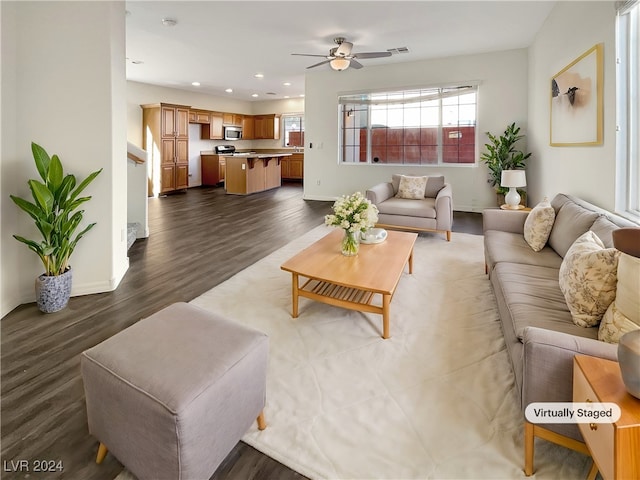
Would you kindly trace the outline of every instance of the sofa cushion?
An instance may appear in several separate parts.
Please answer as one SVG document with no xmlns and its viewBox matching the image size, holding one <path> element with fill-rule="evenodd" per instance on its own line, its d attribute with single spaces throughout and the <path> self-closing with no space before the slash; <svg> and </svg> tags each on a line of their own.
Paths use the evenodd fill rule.
<svg viewBox="0 0 640 480">
<path fill-rule="evenodd" d="M 545 196 L 545 199 L 533 208 L 527 217 L 524 224 L 524 237 L 526 241 L 535 252 L 539 252 L 546 244 L 552 229 L 555 218 L 555 211 Z"/>
<path fill-rule="evenodd" d="M 408 216 L 431 218 L 435 219 L 436 217 L 435 199 L 431 198 L 424 198 L 420 200 L 414 200 L 392 197 L 377 205 L 380 214 L 384 214 Z"/>
<path fill-rule="evenodd" d="M 425 197 L 431 198 L 435 198 L 438 194 L 443 187 L 444 189 L 445 181 L 444 176 L 428 176 L 427 184 L 425 190 Z"/>
<path fill-rule="evenodd" d="M 577 238 L 586 232 L 593 224 L 600 214 L 588 210 L 574 203 L 565 202 L 557 212 L 553 227 L 549 237 L 548 243 L 560 256 L 564 257 Z"/>
<path fill-rule="evenodd" d="M 534 252 L 525 240 L 522 234 L 507 232 L 496 230 L 486 230 L 484 240 L 486 262 L 490 267 L 500 262 L 507 262 L 517 264 L 537 265 L 550 268 L 559 269 L 562 259 L 555 251 L 548 246 L 546 246 L 538 252 Z"/>
<path fill-rule="evenodd" d="M 620 253 L 618 264 L 618 279 L 616 289 L 616 297 L 605 313 L 600 326 L 598 338 L 609 343 L 617 343 L 622 335 L 632 330 L 640 329 L 640 297 L 638 293 L 640 289 L 640 258 L 634 257 L 625 253 Z"/>
<path fill-rule="evenodd" d="M 491 277 L 491 281 L 497 298 L 504 330 L 509 328 L 512 332 L 505 332 L 505 338 L 516 336 L 522 342 L 524 329 L 528 327 L 536 327 L 575 335 L 588 338 L 597 339 L 598 328 L 582 328 L 575 325 L 572 321 L 572 317 L 558 284 L 558 269 L 533 265 L 516 264 L 503 262 L 496 265 Z"/>
<path fill-rule="evenodd" d="M 425 190 L 428 178 L 425 176 L 418 177 L 401 175 L 398 190 L 396 197 L 404 199 L 413 199 L 418 200 L 425 197 Z"/>
<path fill-rule="evenodd" d="M 430 198 L 435 198 L 440 190 L 444 187 L 445 181 L 443 174 L 438 176 L 427 176 L 427 184 L 425 190 L 425 197 Z M 399 188 L 400 178 L 404 175 L 398 174 L 392 174 L 392 184 L 394 195 L 398 193 Z"/>
<path fill-rule="evenodd" d="M 578 238 L 570 248 L 564 258 L 559 271 L 559 283 L 575 324 L 584 327 L 591 327 L 597 325 L 611 303 L 615 298 L 616 290 L 618 257 L 620 252 L 613 248 L 606 249 L 595 233 L 588 231 Z"/>
<path fill-rule="evenodd" d="M 602 242 L 606 248 L 613 248 L 613 242 L 612 235 L 613 231 L 619 229 L 620 227 L 610 220 L 610 219 L 603 215 L 598 217 L 590 228 L 590 230 L 594 232 Z"/>
</svg>

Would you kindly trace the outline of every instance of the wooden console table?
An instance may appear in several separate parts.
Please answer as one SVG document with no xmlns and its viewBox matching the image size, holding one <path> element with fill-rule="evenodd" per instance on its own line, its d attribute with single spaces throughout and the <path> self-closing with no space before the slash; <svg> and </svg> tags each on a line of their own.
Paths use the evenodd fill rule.
<svg viewBox="0 0 640 480">
<path fill-rule="evenodd" d="M 595 478 L 598 469 L 605 480 L 640 478 L 640 400 L 628 393 L 622 380 L 619 363 L 601 358 L 582 355 L 575 355 L 574 360 L 573 387 L 573 402 L 609 402 L 617 404 L 621 410 L 620 419 L 613 423 L 582 423 L 578 425 L 597 468 L 592 468 L 589 478 Z"/>
</svg>

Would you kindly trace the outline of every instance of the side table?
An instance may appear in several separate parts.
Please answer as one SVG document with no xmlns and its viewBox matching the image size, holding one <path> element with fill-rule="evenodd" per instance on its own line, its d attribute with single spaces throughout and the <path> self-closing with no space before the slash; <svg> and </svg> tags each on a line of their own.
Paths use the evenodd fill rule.
<svg viewBox="0 0 640 480">
<path fill-rule="evenodd" d="M 609 402 L 617 404 L 621 410 L 621 415 L 618 421 L 611 423 L 583 423 L 578 425 L 581 433 L 592 456 L 595 465 L 605 480 L 640 478 L 640 401 L 628 393 L 623 383 L 618 362 L 577 354 L 574 358 L 573 381 L 573 402 Z M 593 467 L 589 477 L 594 478 L 597 470 Z"/>
</svg>

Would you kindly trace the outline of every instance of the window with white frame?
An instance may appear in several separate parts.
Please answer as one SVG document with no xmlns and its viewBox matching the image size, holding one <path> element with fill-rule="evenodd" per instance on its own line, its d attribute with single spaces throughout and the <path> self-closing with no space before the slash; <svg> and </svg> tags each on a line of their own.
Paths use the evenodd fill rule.
<svg viewBox="0 0 640 480">
<path fill-rule="evenodd" d="M 304 146 L 304 114 L 287 114 L 283 116 L 283 145 L 287 147 L 300 147 Z"/>
<path fill-rule="evenodd" d="M 339 96 L 340 161 L 344 163 L 373 164 L 438 165 L 464 164 L 475 165 L 476 142 L 477 85 L 468 85 L 383 92 L 367 92 Z"/>
<path fill-rule="evenodd" d="M 640 2 L 633 0 L 624 2 L 618 2 L 618 10 L 616 32 L 617 94 L 617 126 L 616 149 L 617 164 L 616 173 L 616 210 L 623 215 L 640 223 L 640 150 L 639 146 L 640 128 L 640 37 L 639 33 L 640 15 Z"/>
</svg>

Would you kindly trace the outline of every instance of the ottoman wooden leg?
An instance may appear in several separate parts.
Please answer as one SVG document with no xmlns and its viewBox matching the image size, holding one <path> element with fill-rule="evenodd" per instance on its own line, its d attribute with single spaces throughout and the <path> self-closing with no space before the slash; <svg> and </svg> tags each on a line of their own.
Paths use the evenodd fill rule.
<svg viewBox="0 0 640 480">
<path fill-rule="evenodd" d="M 257 418 L 258 429 L 260 430 L 264 430 L 266 427 L 267 426 L 264 415 L 264 412 L 262 411 Z"/>
<path fill-rule="evenodd" d="M 105 458 L 108 452 L 108 450 L 106 446 L 102 443 L 100 443 L 99 446 L 97 454 L 96 461 L 97 464 L 101 464 Z"/>
</svg>

